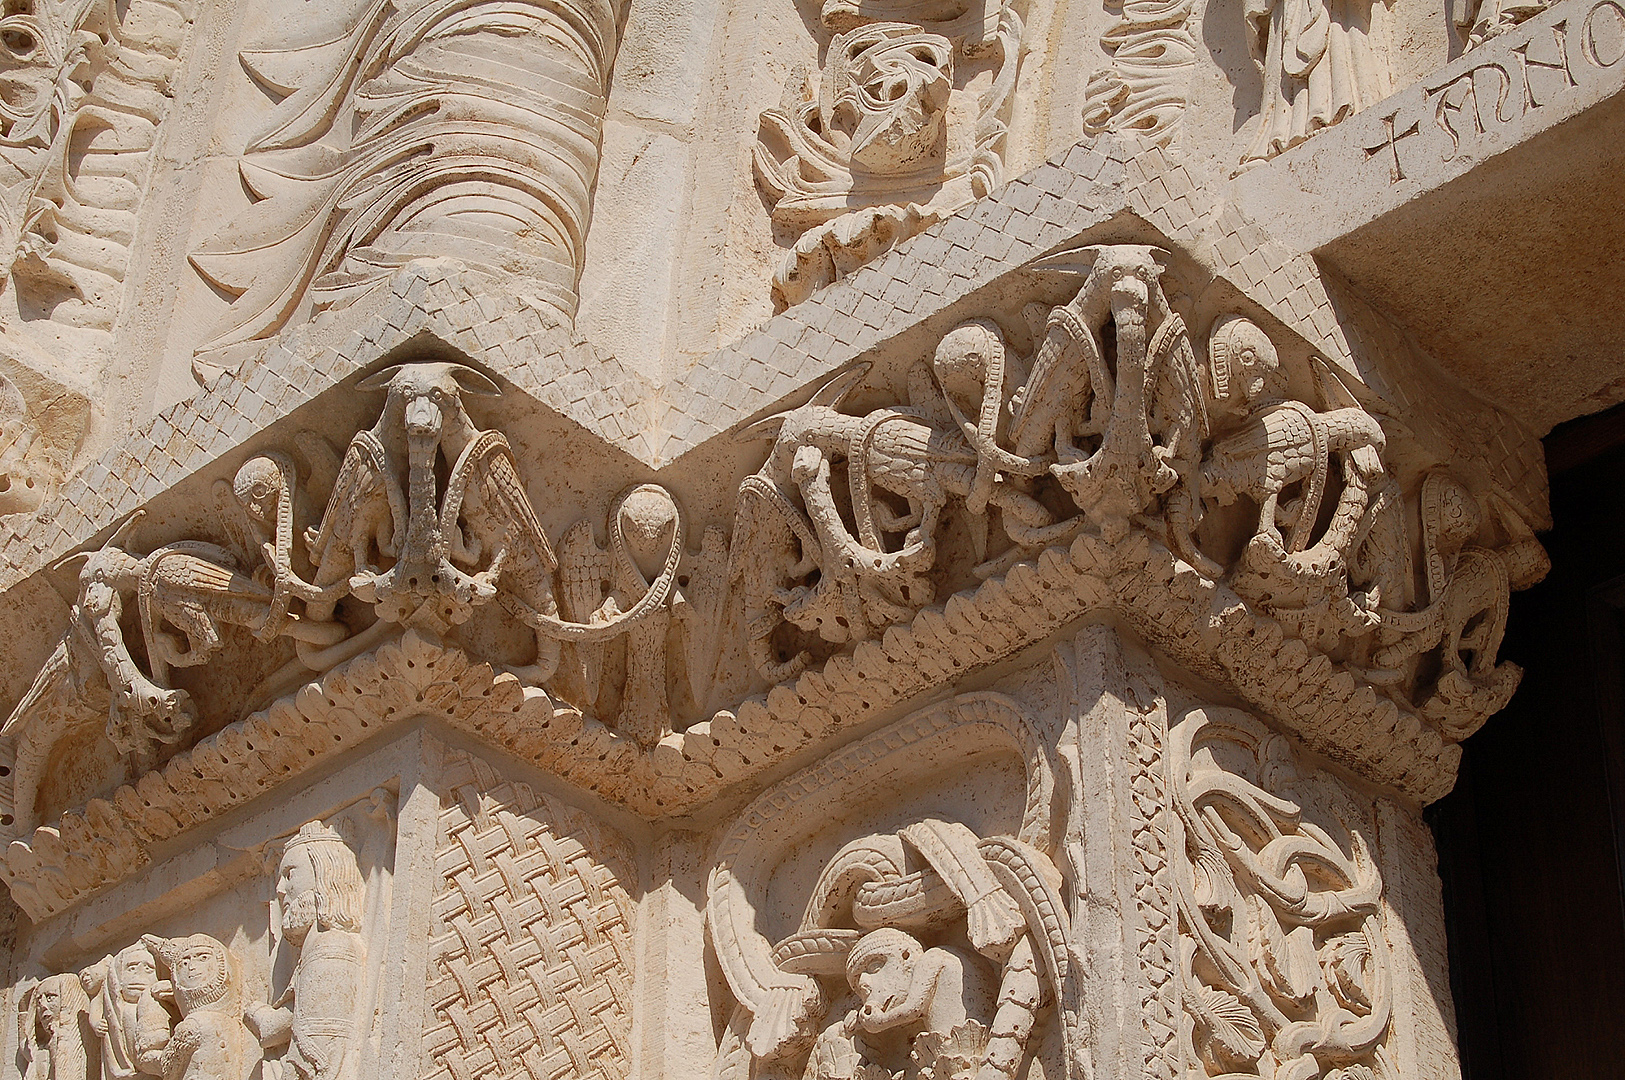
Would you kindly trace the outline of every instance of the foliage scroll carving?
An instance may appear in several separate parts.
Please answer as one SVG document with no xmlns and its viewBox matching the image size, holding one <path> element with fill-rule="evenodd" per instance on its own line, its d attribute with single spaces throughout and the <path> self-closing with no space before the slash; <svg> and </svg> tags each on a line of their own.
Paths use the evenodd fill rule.
<svg viewBox="0 0 1625 1080">
<path fill-rule="evenodd" d="M 1184 995 L 1193 1053 L 1207 1075 L 1265 1075 L 1346 1079 L 1397 1076 L 1385 1046 L 1390 1033 L 1393 976 L 1383 929 L 1382 882 L 1374 857 L 1371 815 L 1331 779 L 1299 767 L 1289 741 L 1252 718 L 1226 709 L 1190 712 L 1169 731 L 1170 793 L 1183 836 L 1184 861 L 1177 876 Z"/>
<path fill-rule="evenodd" d="M 937 0 L 908 4 L 845 0 L 824 0 L 819 21 L 832 34 L 820 76 L 799 71 L 790 78 L 780 107 L 763 112 L 754 157 L 757 180 L 772 203 L 772 220 L 793 238 L 772 283 L 775 306 L 783 310 L 935 223 L 958 206 L 990 191 L 1001 181 L 1008 115 L 1020 59 L 1023 19 L 1009 0 Z M 949 99 L 963 94 L 982 71 L 991 77 L 976 97 L 973 124 L 953 126 Z"/>
<path fill-rule="evenodd" d="M 574 316 L 610 70 L 617 46 L 615 12 L 604 1 L 449 4 L 419 2 L 356 4 L 351 19 L 335 40 L 273 40 L 241 52 L 250 77 L 281 101 L 266 130 L 251 141 L 239 162 L 244 183 L 257 200 L 192 253 L 192 263 L 204 277 L 236 298 L 205 350 L 269 336 L 306 304 L 321 308 L 341 305 L 416 257 L 452 257 L 504 278 L 518 270 L 526 289 L 565 320 Z"/>
</svg>

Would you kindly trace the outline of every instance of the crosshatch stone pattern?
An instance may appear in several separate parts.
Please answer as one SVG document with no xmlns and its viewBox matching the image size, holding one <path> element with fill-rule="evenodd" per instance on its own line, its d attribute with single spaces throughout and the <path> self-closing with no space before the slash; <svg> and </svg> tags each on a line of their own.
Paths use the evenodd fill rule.
<svg viewBox="0 0 1625 1080">
<path fill-rule="evenodd" d="M 565 1077 L 622 1078 L 628 1074 L 633 999 L 632 906 L 614 838 L 584 815 L 499 774 L 479 759 L 460 753 L 444 766 L 430 957 L 429 1001 L 436 1021 L 425 1034 L 424 1050 L 429 1063 L 421 1080 L 560 1080 Z"/>
</svg>

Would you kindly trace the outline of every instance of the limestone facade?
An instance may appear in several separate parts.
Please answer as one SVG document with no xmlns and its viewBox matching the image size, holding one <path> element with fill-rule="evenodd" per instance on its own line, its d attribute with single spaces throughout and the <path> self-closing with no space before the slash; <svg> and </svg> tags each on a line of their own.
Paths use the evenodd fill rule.
<svg viewBox="0 0 1625 1080">
<path fill-rule="evenodd" d="M 1547 573 L 1545 431 L 1622 399 L 1607 137 L 1625 118 L 1625 9 L 1611 0 L 1502 3 L 1144 0 L 625 0 L 29 0 L 0 16 L 0 703 L 0 919 L 5 950 L 0 1080 L 488 1078 L 1452 1080 L 1458 1076 L 1440 886 L 1422 808 L 1451 791 L 1465 741 L 1511 699 L 1521 672 L 1498 656 L 1512 594 Z"/>
</svg>

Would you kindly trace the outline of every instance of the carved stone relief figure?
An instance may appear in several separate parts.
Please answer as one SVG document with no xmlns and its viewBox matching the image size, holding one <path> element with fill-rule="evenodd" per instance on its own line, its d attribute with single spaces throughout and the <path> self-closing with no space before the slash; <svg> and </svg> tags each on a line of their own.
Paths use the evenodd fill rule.
<svg viewBox="0 0 1625 1080">
<path fill-rule="evenodd" d="M 1202 467 L 1204 490 L 1223 506 L 1244 496 L 1259 507 L 1257 524 L 1231 580 L 1241 595 L 1270 602 L 1307 639 L 1368 628 L 1369 617 L 1348 600 L 1347 564 L 1372 491 L 1386 476 L 1381 458 L 1387 439 L 1377 419 L 1358 406 L 1323 411 L 1289 396 L 1273 342 L 1254 324 L 1238 315 L 1217 319 L 1210 336 L 1209 361 L 1216 439 Z M 1328 523 L 1321 525 L 1322 507 L 1335 480 L 1341 483 Z"/>
<path fill-rule="evenodd" d="M 15 310 L 26 320 L 44 318 L 71 327 L 108 331 L 117 317 L 152 149 L 171 100 L 167 90 L 189 35 L 195 5 L 189 0 L 139 0 L 117 5 L 101 0 L 38 0 L 5 9 L 7 31 L 0 45 L 0 64 L 8 90 L 0 110 L 0 241 Z"/>
<path fill-rule="evenodd" d="M 160 1001 L 144 997 L 138 1005 L 137 1064 L 142 1072 L 170 1080 L 247 1080 L 260 1061 L 254 1039 L 241 1019 L 241 991 L 238 961 L 222 943 L 206 934 L 195 934 L 184 938 L 168 939 L 147 935 L 141 939 L 170 975 L 173 997 L 180 1018 L 176 1022 Z"/>
<path fill-rule="evenodd" d="M 1288 740 L 1247 715 L 1231 710 L 1194 710 L 1169 731 L 1170 796 L 1183 832 L 1183 858 L 1176 873 L 1182 963 L 1191 1050 L 1209 1075 L 1259 1075 L 1343 1079 L 1398 1076 L 1386 1052 L 1392 1000 L 1389 947 L 1383 933 L 1382 882 L 1373 854 L 1373 816 L 1329 775 L 1300 768 Z"/>
<path fill-rule="evenodd" d="M 97 551 L 85 554 L 69 627 L 53 655 L 0 730 L 15 759 L 0 825 L 8 836 L 31 832 L 37 822 L 38 787 L 51 751 L 70 733 L 96 725 L 127 759 L 132 779 L 179 749 L 199 726 L 198 704 L 171 679 L 173 669 L 207 666 L 224 649 L 223 627 L 244 627 L 260 642 L 290 638 L 294 655 L 254 689 L 265 701 L 406 630 L 455 639 L 479 611 L 504 621 L 496 631 L 529 655 L 505 667 L 531 685 L 544 685 L 651 747 L 684 715 L 703 707 L 712 693 L 728 616 L 727 544 L 721 528 L 706 529 L 697 552 L 688 549 L 677 503 L 664 488 L 648 483 L 624 491 L 611 507 L 608 551 L 596 546 L 590 523 L 580 522 L 564 536 L 562 564 L 531 506 L 510 445 L 502 432 L 477 427 L 464 406 L 464 395 L 493 396 L 501 392 L 485 375 L 458 363 L 393 365 L 360 381 L 359 389 L 387 395 L 375 425 L 354 435 L 342 460 L 314 433 L 296 440 L 314 475 L 333 477 L 321 519 L 301 531 L 296 520 L 305 510 L 292 457 L 276 450 L 245 461 L 231 483 L 217 482 L 223 526 L 237 549 L 199 540 L 179 539 L 142 556 L 129 550 L 139 511 Z M 568 617 L 561 616 L 555 589 L 562 582 Z M 131 622 L 139 631 L 139 644 L 126 636 Z M 558 670 L 565 645 L 571 664 Z"/>
<path fill-rule="evenodd" d="M 754 659 L 764 676 L 777 682 L 811 661 L 811 653 L 774 639 L 781 620 L 830 644 L 866 640 L 911 617 L 933 598 L 939 527 L 949 506 L 962 507 L 970 522 L 973 554 L 981 560 L 991 552 L 987 515 L 996 508 L 1010 547 L 974 568 L 980 578 L 999 572 L 1020 557 L 1094 526 L 1109 540 L 1122 539 L 1133 521 L 1165 499 L 1170 540 L 1193 561 L 1201 559 L 1190 536 L 1197 519 L 1198 466 L 1206 431 L 1206 410 L 1198 366 L 1181 317 L 1170 309 L 1159 285 L 1167 254 L 1145 246 L 1123 245 L 1062 252 L 1037 267 L 1085 277 L 1077 296 L 1051 311 L 1024 385 L 1019 380 L 1029 366 L 1011 353 L 998 326 L 984 319 L 965 323 L 943 337 L 929 364 L 910 379 L 909 404 L 854 417 L 837 410 L 867 371 L 855 368 L 826 384 L 807 405 L 751 426 L 745 436 L 772 435 L 775 443 L 763 468 L 741 486 L 735 526 L 736 574 L 742 585 Z M 1063 521 L 1032 491 L 1046 477 L 1082 511 Z M 843 464 L 849 490 L 845 511 L 835 500 L 830 476 Z M 1107 367 L 1103 334 L 1109 324 L 1114 334 L 1116 371 Z M 899 497 L 908 509 L 899 516 L 883 499 Z"/>
<path fill-rule="evenodd" d="M 1201 354 L 1162 286 L 1173 257 L 1161 249 L 1124 243 L 1063 251 L 1032 264 L 1033 272 L 1084 278 L 1074 298 L 1030 319 L 1036 346 L 1030 359 L 1015 355 L 996 322 L 972 319 L 952 329 L 908 375 L 905 401 L 852 416 L 839 407 L 869 374 L 862 366 L 833 377 L 804 405 L 747 427 L 743 436 L 773 438 L 766 462 L 739 490 L 731 573 L 742 598 L 750 654 L 760 676 L 773 683 L 793 679 L 809 664 L 915 619 L 938 598 L 1087 532 L 1114 546 L 1142 529 L 1205 578 L 1223 582 L 1251 607 L 1321 654 L 1340 656 L 1406 708 L 1420 707 L 1449 736 L 1498 708 L 1518 676 L 1492 660 L 1509 586 L 1539 580 L 1545 560 L 1522 517 L 1502 500 L 1454 533 L 1412 537 L 1405 508 L 1439 499 L 1404 490 L 1384 459 L 1390 451 L 1385 418 L 1360 403 L 1331 366 L 1312 356 L 1298 378 L 1317 392 L 1297 394 L 1271 337 L 1251 319 L 1233 314 L 1215 319 Z M 1410 579 L 1422 542 L 1436 566 L 1425 598 Z M 941 539 L 949 522 L 966 542 L 945 549 Z"/>
<path fill-rule="evenodd" d="M 276 894 L 283 936 L 298 949 L 298 959 L 287 987 L 274 1003 L 251 1003 L 245 1012 L 246 1024 L 266 1050 L 287 1046 L 283 1059 L 299 1080 L 355 1080 L 358 1074 L 358 1011 L 363 1007 L 366 952 L 361 923 L 366 890 L 354 853 L 338 833 L 319 821 L 304 824 L 286 848 L 277 873 Z"/>
<path fill-rule="evenodd" d="M 330 611 L 314 619 L 289 611 L 290 599 L 314 600 L 321 594 L 296 577 L 290 568 L 292 484 L 291 464 L 278 456 L 251 459 L 239 472 L 234 489 L 251 528 L 267 530 L 277 538 L 259 549 L 269 574 L 243 567 L 233 553 L 213 543 L 180 540 L 139 557 L 126 550 L 130 535 L 143 518 L 138 510 L 99 550 L 82 556 L 78 594 L 64 638 L 0 730 L 0 737 L 13 745 L 12 818 L 3 824 L 24 832 L 33 826 L 38 780 L 52 749 L 70 729 L 100 722 L 117 751 L 129 756 L 138 771 L 152 767 L 161 749 L 176 744 L 195 726 L 198 715 L 187 692 L 170 685 L 169 669 L 209 663 L 222 645 L 221 625 L 242 626 L 264 641 L 283 634 L 310 645 L 331 646 L 344 637 L 346 628 L 329 620 Z M 134 606 L 146 667 L 138 663 L 126 640 L 123 622 L 127 605 Z"/>
<path fill-rule="evenodd" d="M 1062 928 L 1058 872 L 1040 852 L 1012 838 L 980 839 L 963 824 L 926 819 L 895 834 L 866 837 L 847 844 L 826 866 L 809 900 L 800 931 L 773 947 L 774 962 L 785 974 L 802 976 L 799 1004 L 787 999 L 754 1019 L 746 1044 L 758 1062 L 807 1058 L 806 1075 L 824 1079 L 858 1076 L 1014 1077 L 1029 1051 L 1028 1041 L 1040 1013 L 1060 1001 L 1068 960 Z M 822 1017 L 829 1019 L 814 1038 L 808 1032 Z M 951 944 L 961 932 L 970 949 Z"/>
<path fill-rule="evenodd" d="M 1425 595 L 1412 612 L 1382 611 L 1378 639 L 1385 645 L 1374 654 L 1379 678 L 1401 678 L 1415 673 L 1420 659 L 1437 650 L 1436 718 L 1453 737 L 1464 738 L 1510 698 L 1521 674 L 1515 665 L 1496 662 L 1508 615 L 1510 589 L 1530 587 L 1544 577 L 1551 564 L 1538 540 L 1516 512 L 1493 492 L 1482 502 L 1448 473 L 1435 471 L 1424 477 L 1420 502 Z M 1505 541 L 1493 548 L 1479 542 L 1491 523 Z M 1477 692 L 1494 705 L 1484 712 L 1464 707 Z"/>
<path fill-rule="evenodd" d="M 1195 475 L 1207 429 L 1198 369 L 1182 318 L 1170 308 L 1160 283 L 1169 256 L 1160 249 L 1135 245 L 1084 248 L 1042 260 L 1037 267 L 1088 275 L 1073 302 L 1052 312 L 1028 382 L 1013 406 L 1011 438 L 1017 456 L 1054 451 L 1051 473 L 1109 542 L 1123 538 L 1132 519 L 1170 491 L 1168 522 L 1171 542 L 1182 555 L 1193 550 Z M 1107 370 L 1103 334 L 1108 321 L 1116 331 L 1116 372 Z"/>
<path fill-rule="evenodd" d="M 619 494 L 609 513 L 609 548 L 598 547 L 589 521 L 577 522 L 560 540 L 560 575 L 566 612 L 576 625 L 561 623 L 543 630 L 564 640 L 572 658 L 571 670 L 561 678 L 566 696 L 610 716 L 609 699 L 619 688 L 620 703 L 614 726 L 650 747 L 671 729 L 672 704 L 669 692 L 668 655 L 673 652 L 684 659 L 680 669 L 692 701 L 704 702 L 716 661 L 716 639 L 721 633 L 717 588 L 725 585 L 725 543 L 719 530 L 712 530 L 698 555 L 687 550 L 680 511 L 669 492 L 655 484 L 642 484 Z M 676 583 L 681 576 L 692 584 L 686 591 Z M 688 599 L 688 591 L 701 601 L 700 609 Z"/>
<path fill-rule="evenodd" d="M 1006 108 L 1015 83 L 1022 23 L 1013 6 L 1001 0 L 939 0 L 901 5 L 827 0 L 822 9 L 821 24 L 834 32 L 819 78 L 801 72 L 791 78 L 782 106 L 763 113 L 754 159 L 759 182 L 773 201 L 772 219 L 797 237 L 772 282 L 776 308 L 797 303 L 928 226 L 956 206 L 990 191 L 1001 177 Z M 950 99 L 991 63 L 993 80 L 978 98 L 974 131 L 949 131 Z"/>
<path fill-rule="evenodd" d="M 657 742 L 670 720 L 666 656 L 674 615 L 682 625 L 687 680 L 693 700 L 704 699 L 715 666 L 724 542 L 719 530 L 709 530 L 698 555 L 686 550 L 680 514 L 668 491 L 652 484 L 623 491 L 610 511 L 610 550 L 597 547 L 589 522 L 578 522 L 561 541 L 562 561 L 534 514 L 505 435 L 476 427 L 463 406 L 462 394 L 495 395 L 501 391 L 483 375 L 463 365 L 434 363 L 393 366 L 362 381 L 361 389 L 386 390 L 388 399 L 376 425 L 353 438 L 319 526 L 306 531 L 318 597 L 306 611 L 330 616 L 332 602 L 345 593 L 372 607 L 379 621 L 440 636 L 467 622 L 477 609 L 494 604 L 534 634 L 534 660 L 512 670 L 537 686 L 555 680 L 564 643 L 572 646 L 572 664 L 561 677 L 564 693 L 591 709 L 599 700 L 608 645 L 625 640 L 612 659 L 613 683 L 622 685 L 619 725 L 645 743 Z M 703 619 L 676 585 L 679 576 L 689 580 L 705 611 Z M 569 610 L 561 617 L 554 577 L 558 574 Z"/>
<path fill-rule="evenodd" d="M 858 418 L 840 412 L 837 407 L 867 372 L 865 367 L 843 374 L 821 388 L 807 405 L 751 426 L 745 437 L 773 436 L 773 448 L 763 468 L 741 486 L 735 526 L 735 574 L 744 586 L 753 657 L 765 677 L 782 678 L 811 660 L 808 653 L 786 660 L 773 657 L 774 610 L 797 628 L 832 643 L 867 640 L 930 602 L 935 591 L 927 575 L 935 565 L 939 525 L 951 501 L 964 500 L 978 520 L 991 505 L 1004 513 L 1007 531 L 1032 546 L 1053 535 L 1051 512 L 998 473 L 1024 477 L 1044 471 L 1044 459 L 1022 460 L 996 443 L 1008 385 L 1006 347 L 998 327 L 980 320 L 957 328 L 942 340 L 927 371 L 912 379 L 911 406 L 877 410 Z M 843 463 L 847 474 L 849 527 L 831 485 L 832 467 Z M 957 402 L 966 382 L 973 388 L 975 423 L 965 418 Z M 886 502 L 887 495 L 902 499 L 907 511 L 899 515 Z M 979 531 L 978 556 L 986 553 L 986 530 Z"/>
<path fill-rule="evenodd" d="M 100 1043 L 101 1080 L 130 1080 L 141 1073 L 138 1063 L 138 1040 L 142 1009 L 153 1017 L 152 1006 L 142 1004 L 153 1000 L 159 986 L 156 960 L 147 946 L 139 942 L 103 959 L 80 974 L 84 989 L 90 995 L 89 1024 Z"/>
<path fill-rule="evenodd" d="M 497 598 L 496 578 L 504 575 L 513 598 L 535 612 L 553 613 L 550 578 L 557 561 L 529 506 L 505 436 L 476 428 L 462 406 L 462 393 L 495 396 L 501 391 L 482 374 L 458 364 L 409 364 L 388 368 L 362 381 L 359 388 L 388 394 L 375 427 L 357 434 L 348 449 L 319 527 L 306 533 L 319 589 L 338 584 L 376 607 L 382 620 L 439 634 L 467 620 L 475 608 Z M 545 639 L 539 639 L 539 666 L 550 675 L 558 650 Z M 442 492 L 437 485 L 436 468 L 442 460 L 451 473 Z"/>
<path fill-rule="evenodd" d="M 24 993 L 19 1005 L 19 1031 L 24 1060 L 23 1080 L 92 1080 L 88 999 L 78 977 L 70 973 L 47 976 Z"/>
<path fill-rule="evenodd" d="M 799 1075 L 809 1078 L 1017 1078 L 1042 1059 L 1044 1076 L 1083 1077 L 1088 1023 L 1050 829 L 1057 799 L 1050 751 L 1021 707 L 1002 695 L 984 693 L 941 704 L 871 735 L 761 794 L 721 839 L 713 859 L 706 909 L 709 938 L 736 1003 L 714 1075 Z M 781 899 L 767 899 L 809 837 L 805 815 L 814 809 L 832 824 L 874 798 L 873 779 L 931 787 L 936 770 L 994 750 L 1021 755 L 1027 787 L 1018 829 L 987 836 L 947 814 L 903 814 L 904 827 L 875 833 L 847 825 L 854 836 L 821 861 L 816 878 Z M 764 928 L 764 906 L 777 911 L 788 901 L 804 906 L 793 931 L 773 942 Z"/>
<path fill-rule="evenodd" d="M 1388 95 L 1393 90 L 1382 0 L 1250 0 L 1245 7 L 1250 46 L 1263 72 L 1263 92 L 1258 129 L 1241 165 L 1272 158 Z"/>
<path fill-rule="evenodd" d="M 238 299 L 206 349 L 271 335 L 308 302 L 319 308 L 342 303 L 414 259 L 452 258 L 502 277 L 515 273 L 523 288 L 568 320 L 574 316 L 609 77 L 616 49 L 616 14 L 605 0 L 458 4 L 379 1 L 354 5 L 354 16 L 333 40 L 275 40 L 241 52 L 242 63 L 257 83 L 282 100 L 267 130 L 249 143 L 241 160 L 242 179 L 258 201 L 194 252 L 191 261 L 206 278 Z"/>
</svg>

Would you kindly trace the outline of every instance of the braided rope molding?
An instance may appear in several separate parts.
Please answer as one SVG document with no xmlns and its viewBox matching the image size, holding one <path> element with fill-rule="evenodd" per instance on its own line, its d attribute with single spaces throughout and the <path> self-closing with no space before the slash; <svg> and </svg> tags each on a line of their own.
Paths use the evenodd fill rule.
<svg viewBox="0 0 1625 1080">
<path fill-rule="evenodd" d="M 1167 712 L 1166 701 L 1160 698 L 1141 707 L 1125 701 L 1128 718 L 1127 737 L 1129 754 L 1137 769 L 1130 782 L 1132 871 L 1139 924 L 1135 927 L 1136 947 L 1141 974 L 1141 1015 L 1144 1028 L 1143 1076 L 1148 1080 L 1171 1080 L 1180 1074 L 1182 1064 L 1176 1039 L 1184 1015 L 1179 1004 L 1178 960 L 1179 946 L 1177 927 L 1171 901 L 1174 890 L 1170 867 L 1170 818 L 1164 750 Z"/>
<path fill-rule="evenodd" d="M 1428 719 L 1430 700 L 1417 709 L 1403 707 L 1354 673 L 1285 634 L 1277 622 L 1254 612 L 1227 586 L 1207 579 L 1141 530 L 1116 546 L 1088 534 L 947 600 L 824 665 L 646 749 L 571 707 L 556 707 L 545 692 L 411 632 L 334 670 L 267 708 L 210 736 L 142 778 L 11 843 L 0 863 L 0 875 L 31 919 L 51 916 L 150 864 L 150 848 L 280 785 L 325 758 L 406 719 L 430 715 L 652 820 L 688 814 L 806 750 L 904 706 L 917 697 L 1016 654 L 1091 612 L 1108 611 L 1175 662 L 1236 695 L 1323 755 L 1410 798 L 1429 803 L 1451 790 L 1462 751 Z M 1499 704 L 1487 697 L 1475 703 L 1483 719 Z"/>
</svg>

